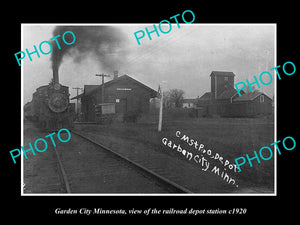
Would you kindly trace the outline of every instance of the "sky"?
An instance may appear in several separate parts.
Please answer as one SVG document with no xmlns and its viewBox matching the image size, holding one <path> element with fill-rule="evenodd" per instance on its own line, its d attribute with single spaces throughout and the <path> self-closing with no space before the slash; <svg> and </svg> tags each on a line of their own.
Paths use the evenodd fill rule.
<svg viewBox="0 0 300 225">
<path fill-rule="evenodd" d="M 106 55 L 111 62 L 111 66 L 104 66 L 93 53 L 82 55 L 80 61 L 76 60 L 75 53 L 80 56 L 80 52 L 72 51 L 64 57 L 59 69 L 59 80 L 61 84 L 70 87 L 70 97 L 76 96 L 76 90 L 71 88 L 80 87 L 89 84 L 101 84 L 101 79 L 94 74 L 104 73 L 112 76 L 114 70 L 119 70 L 119 76 L 126 74 L 156 90 L 160 84 L 163 91 L 176 88 L 185 91 L 184 98 L 194 98 L 210 91 L 210 75 L 212 71 L 229 71 L 235 74 L 235 83 L 247 80 L 254 81 L 253 75 L 258 77 L 261 72 L 270 71 L 274 78 L 274 72 L 269 70 L 275 66 L 275 55 L 276 27 L 272 24 L 181 24 L 179 29 L 175 23 L 169 33 L 164 34 L 159 31 L 159 38 L 155 33 L 151 33 L 152 41 L 146 36 L 140 40 L 141 46 L 137 42 L 133 33 L 146 28 L 153 31 L 153 24 L 101 24 L 97 26 L 112 26 L 118 30 L 119 39 L 123 42 L 112 52 Z M 32 99 L 32 95 L 38 87 L 48 84 L 52 78 L 51 55 L 44 55 L 40 53 L 40 59 L 33 53 L 31 62 L 27 55 L 22 62 L 23 96 L 24 104 Z M 28 48 L 29 52 L 34 50 L 34 45 L 38 47 L 41 42 L 51 40 L 56 24 L 22 24 L 22 51 Z M 262 91 L 272 98 L 274 94 L 274 79 L 272 83 L 266 86 L 261 85 L 260 91 Z M 169 26 L 162 26 L 162 30 L 168 30 Z M 105 78 L 107 82 L 113 78 Z M 44 51 L 49 50 L 44 45 Z"/>
</svg>

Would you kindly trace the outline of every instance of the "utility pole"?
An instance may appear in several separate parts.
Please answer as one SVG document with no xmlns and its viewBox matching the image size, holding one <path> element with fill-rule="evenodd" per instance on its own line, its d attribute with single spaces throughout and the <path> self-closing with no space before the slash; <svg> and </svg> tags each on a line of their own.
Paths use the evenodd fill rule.
<svg viewBox="0 0 300 225">
<path fill-rule="evenodd" d="M 101 76 L 102 78 L 102 97 L 101 95 L 102 99 L 101 97 L 101 103 L 104 103 L 104 77 L 110 77 L 110 75 L 102 74 L 97 74 L 94 76 Z"/>
<path fill-rule="evenodd" d="M 162 128 L 162 122 L 163 106 L 163 93 L 160 86 L 159 85 L 158 92 L 160 96 L 160 102 L 159 115 L 158 130 L 158 132 L 161 132 Z"/>
<path fill-rule="evenodd" d="M 77 96 L 77 100 L 76 113 L 76 117 L 78 121 L 79 119 L 79 117 L 78 110 L 79 112 L 78 108 L 79 104 L 78 106 L 78 93 L 79 95 L 78 91 L 80 90 L 84 90 L 82 88 L 76 87 L 72 89 L 76 89 L 77 90 L 77 94 L 76 98 Z"/>
<path fill-rule="evenodd" d="M 163 111 L 163 100 L 164 102 L 163 97 L 164 97 L 163 94 L 163 83 L 169 83 L 166 81 L 162 81 L 158 88 L 158 94 L 160 95 L 158 95 L 160 99 L 159 117 L 158 128 L 158 132 L 161 132 L 162 131 L 162 127 Z"/>
</svg>

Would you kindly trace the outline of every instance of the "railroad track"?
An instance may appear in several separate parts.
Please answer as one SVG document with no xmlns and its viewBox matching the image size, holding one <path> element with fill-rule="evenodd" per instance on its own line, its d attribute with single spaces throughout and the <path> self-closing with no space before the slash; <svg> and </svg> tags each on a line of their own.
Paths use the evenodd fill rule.
<svg viewBox="0 0 300 225">
<path fill-rule="evenodd" d="M 79 133 L 72 131 L 72 137 L 70 142 L 57 145 L 55 149 L 62 177 L 64 181 L 65 189 L 67 193 L 145 193 L 192 193 L 191 191 L 154 172 L 153 171 L 106 147 Z"/>
</svg>

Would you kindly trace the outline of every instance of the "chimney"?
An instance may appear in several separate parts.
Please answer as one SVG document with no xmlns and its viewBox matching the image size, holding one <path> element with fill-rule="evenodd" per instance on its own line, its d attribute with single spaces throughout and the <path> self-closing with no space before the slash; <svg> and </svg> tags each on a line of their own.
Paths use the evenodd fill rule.
<svg viewBox="0 0 300 225">
<path fill-rule="evenodd" d="M 114 75 L 113 79 L 117 79 L 118 77 L 118 71 L 116 70 L 112 73 L 114 73 Z"/>
<path fill-rule="evenodd" d="M 54 83 L 59 83 L 58 69 L 59 68 L 53 68 L 53 79 Z"/>
</svg>

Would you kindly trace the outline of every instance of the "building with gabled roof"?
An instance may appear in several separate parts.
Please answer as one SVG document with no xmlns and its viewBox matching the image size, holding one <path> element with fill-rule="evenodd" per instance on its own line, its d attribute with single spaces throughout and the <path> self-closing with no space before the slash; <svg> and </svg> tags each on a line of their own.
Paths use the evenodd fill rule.
<svg viewBox="0 0 300 225">
<path fill-rule="evenodd" d="M 234 98 L 234 102 L 238 102 L 253 101 L 258 98 L 259 98 L 259 102 L 264 102 L 266 98 L 271 101 L 273 100 L 264 93 L 257 90 L 255 90 L 255 91 L 244 94 L 241 96 L 235 99 Z"/>
<path fill-rule="evenodd" d="M 211 79 L 211 92 L 207 92 L 202 95 L 199 99 L 197 105 L 199 107 L 206 107 L 206 114 L 209 115 L 214 115 L 214 114 L 226 117 L 252 117 L 254 116 L 272 114 L 272 99 L 270 98 L 264 93 L 257 90 L 253 92 L 247 93 L 241 91 L 242 96 L 239 96 L 237 91 L 234 87 L 234 79 L 235 75 L 233 72 L 221 71 L 212 71 L 210 75 Z"/>
<path fill-rule="evenodd" d="M 123 75 L 119 77 L 115 75 L 114 79 L 104 83 L 103 85 L 84 85 L 84 92 L 80 95 L 79 95 L 71 99 L 81 98 L 82 112 L 84 115 L 84 121 L 95 121 L 95 105 L 102 103 L 115 103 L 115 110 L 116 114 L 123 115 L 128 112 L 134 112 L 145 113 L 149 112 L 150 99 L 157 96 L 157 91 L 156 91 L 131 77 L 127 75 Z M 104 86 L 104 102 L 102 102 L 102 89 Z"/>
<path fill-rule="evenodd" d="M 232 103 L 234 98 L 238 97 L 238 93 L 234 87 L 234 78 L 235 74 L 233 72 L 221 71 L 212 71 L 210 75 L 211 79 L 211 92 L 207 92 L 199 98 L 199 103 L 197 104 L 203 105 L 201 104 L 226 103 Z M 246 92 L 241 91 L 242 95 Z"/>
<path fill-rule="evenodd" d="M 198 105 L 206 105 L 211 103 L 211 92 L 205 92 L 198 100 Z"/>
</svg>

